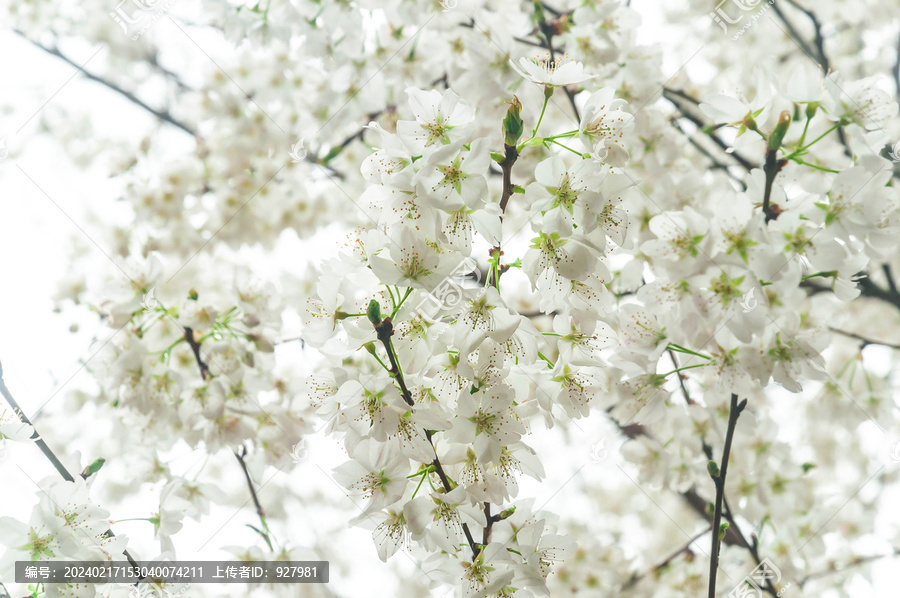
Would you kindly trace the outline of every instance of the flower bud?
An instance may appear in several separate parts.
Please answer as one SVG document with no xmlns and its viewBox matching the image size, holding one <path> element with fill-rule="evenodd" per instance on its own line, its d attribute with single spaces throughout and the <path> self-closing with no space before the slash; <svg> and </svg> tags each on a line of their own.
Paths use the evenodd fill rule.
<svg viewBox="0 0 900 598">
<path fill-rule="evenodd" d="M 729 523 L 727 522 L 722 522 L 719 529 L 718 536 L 718 540 L 721 542 L 724 538 L 726 534 L 729 527 Z"/>
<path fill-rule="evenodd" d="M 780 116 L 778 122 L 768 140 L 767 150 L 771 152 L 777 151 L 781 146 L 788 129 L 791 122 L 791 113 L 788 111 L 783 111 Z"/>
<path fill-rule="evenodd" d="M 522 106 L 518 99 L 515 95 L 509 102 L 510 106 L 503 121 L 504 140 L 505 146 L 516 146 L 518 140 L 522 135 L 524 131 L 524 126 L 520 114 Z"/>
<path fill-rule="evenodd" d="M 372 299 L 367 309 L 367 316 L 371 323 L 376 326 L 382 322 L 381 315 L 380 306 L 377 300 Z"/>
</svg>

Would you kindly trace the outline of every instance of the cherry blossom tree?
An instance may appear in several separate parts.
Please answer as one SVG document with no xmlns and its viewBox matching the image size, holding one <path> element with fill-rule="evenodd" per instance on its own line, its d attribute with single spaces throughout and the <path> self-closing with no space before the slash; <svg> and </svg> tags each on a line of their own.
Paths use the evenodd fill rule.
<svg viewBox="0 0 900 598">
<path fill-rule="evenodd" d="M 896 505 L 900 431 L 893 373 L 900 344 L 900 294 L 892 270 L 900 264 L 899 5 L 888 1 L 728 0 L 714 2 L 450 0 L 191 2 L 10 2 L 2 7 L 16 35 L 153 120 L 145 130 L 99 132 L 73 107 L 13 108 L 4 149 L 6 173 L 30 182 L 37 198 L 67 211 L 47 182 L 53 171 L 21 158 L 36 136 L 54 140 L 84 167 L 100 165 L 116 186 L 121 219 L 98 213 L 73 227 L 69 274 L 59 282 L 59 310 L 95 314 L 99 331 L 85 364 L 96 388 L 60 398 L 57 411 L 36 420 L 16 403 L 17 389 L 0 384 L 8 408 L 0 421 L 4 449 L 41 451 L 56 472 L 38 481 L 31 519 L 0 516 L 0 580 L 11 589 L 15 561 L 181 559 L 188 530 L 222 506 L 247 517 L 251 541 L 237 545 L 223 533 L 209 541 L 238 560 L 330 560 L 335 575 L 357 557 L 336 550 L 321 527 L 313 537 L 296 532 L 317 518 L 287 506 L 297 495 L 294 475 L 316 438 L 337 440 L 344 462 L 310 482 L 341 488 L 340 524 L 363 528 L 373 539 L 355 550 L 392 568 L 403 595 L 486 597 L 579 596 L 834 596 L 891 595 L 872 571 L 900 554 Z M 38 584 L 10 595 L 127 596 L 142 585 Z M 86 411 L 110 425 L 102 439 L 80 430 L 81 452 L 65 447 L 67 421 Z M 342 595 L 330 584 L 302 586 L 309 596 Z M 296 585 L 267 584 L 267 595 L 298 596 Z M 134 537 L 143 535 L 155 554 L 137 554 Z M 161 596 L 180 592 L 163 584 L 147 588 Z M 185 469 L 178 452 L 200 457 Z M 198 583 L 188 595 L 213 591 Z"/>
</svg>

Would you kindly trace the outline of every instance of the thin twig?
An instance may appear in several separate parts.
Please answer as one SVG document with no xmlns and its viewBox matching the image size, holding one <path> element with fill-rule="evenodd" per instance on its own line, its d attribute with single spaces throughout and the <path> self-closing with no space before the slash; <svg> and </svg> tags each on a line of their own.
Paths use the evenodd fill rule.
<svg viewBox="0 0 900 598">
<path fill-rule="evenodd" d="M 688 405 L 694 405 L 695 403 L 690 396 L 685 383 L 685 375 L 679 370 L 680 366 L 674 352 L 670 349 L 667 349 L 667 353 L 672 361 L 677 374 L 681 390 L 687 404 Z"/>
<path fill-rule="evenodd" d="M 12 396 L 3 379 L 3 371 L 2 364 L 0 364 L 0 392 L 23 424 L 32 426 L 33 432 L 32 439 L 60 475 L 64 479 L 68 482 L 74 482 L 75 478 L 57 457 L 38 433 L 37 430 L 21 408 Z M 132 566 L 137 566 L 136 562 L 127 550 L 123 549 L 123 554 Z M 107 537 L 116 537 L 111 529 L 107 529 L 103 535 Z"/>
<path fill-rule="evenodd" d="M 728 501 L 727 497 L 723 491 L 724 515 L 729 524 L 729 531 L 733 530 L 744 542 L 753 559 L 757 566 L 763 563 L 759 554 L 757 543 L 755 537 L 753 542 L 748 542 L 739 527 L 735 519 L 734 514 Z M 766 578 L 765 583 L 762 589 L 774 597 L 777 598 L 778 592 L 770 579 Z"/>
<path fill-rule="evenodd" d="M 713 131 L 707 131 L 706 126 L 702 119 L 698 117 L 687 109 L 676 97 L 688 101 L 695 106 L 699 105 L 699 100 L 691 97 L 683 91 L 675 90 L 667 87 L 663 89 L 663 97 L 671 103 L 679 112 L 682 116 L 691 122 L 702 131 L 722 150 L 748 172 L 759 166 L 741 155 L 732 148 Z"/>
<path fill-rule="evenodd" d="M 900 549 L 895 549 L 893 552 L 881 555 L 871 555 L 860 557 L 856 557 L 850 560 L 845 566 L 838 568 L 831 568 L 815 572 L 807 575 L 798 582 L 798 586 L 802 589 L 809 580 L 846 571 L 855 567 L 879 560 L 889 558 L 894 558 L 900 555 Z"/>
<path fill-rule="evenodd" d="M 200 342 L 195 339 L 193 329 L 189 327 L 184 327 L 184 337 L 192 350 L 194 355 L 202 377 L 204 381 L 208 380 L 211 374 L 208 366 L 202 358 L 200 351 Z"/>
<path fill-rule="evenodd" d="M 860 350 L 864 349 L 866 347 L 872 345 L 883 346 L 898 350 L 900 350 L 900 345 L 893 344 L 881 341 L 873 340 L 854 333 L 831 327 L 827 328 L 832 332 L 861 341 Z"/>
<path fill-rule="evenodd" d="M 721 464 L 718 468 L 718 475 L 712 476 L 716 489 L 716 495 L 713 519 L 710 560 L 709 587 L 708 598 L 715 598 L 716 588 L 716 579 L 718 567 L 720 542 L 719 538 L 722 516 L 726 475 L 734 433 L 738 417 L 747 404 L 747 398 L 739 403 L 737 394 L 732 394 L 729 412 L 729 416 Z"/>
<path fill-rule="evenodd" d="M 655 574 L 660 572 L 668 566 L 671 562 L 682 554 L 690 552 L 690 546 L 701 537 L 710 531 L 710 528 L 706 528 L 689 539 L 686 544 L 671 554 L 665 559 L 645 572 L 639 574 L 635 572 L 621 588 L 621 592 L 625 592 L 629 590 L 646 577 L 651 574 Z"/>
<path fill-rule="evenodd" d="M 777 158 L 777 150 L 767 150 L 765 162 L 763 169 L 765 174 L 765 182 L 764 195 L 762 209 L 765 216 L 765 223 L 777 219 L 781 212 L 780 206 L 771 203 L 771 195 L 775 180 L 778 174 L 788 162 L 786 160 Z"/>
<path fill-rule="evenodd" d="M 274 550 L 270 533 L 263 508 L 259 500 L 257 492 L 245 461 L 247 451 L 246 447 L 242 447 L 241 452 L 234 451 L 234 454 L 238 461 L 241 467 L 251 494 L 252 499 L 263 529 L 256 530 L 264 539 L 270 550 Z"/>
<path fill-rule="evenodd" d="M 377 338 L 381 341 L 386 351 L 391 367 L 390 373 L 397 383 L 401 391 L 401 395 L 406 403 L 411 406 L 415 406 L 415 401 L 407 387 L 390 339 L 394 331 L 390 316 L 372 322 L 375 329 Z M 434 447 L 432 441 L 433 431 L 425 429 L 425 435 L 431 445 L 435 455 L 432 464 L 443 486 L 446 493 L 450 493 L 453 488 Z M 473 555 L 473 559 L 477 558 L 480 550 L 475 542 L 467 523 L 463 522 L 462 527 L 465 536 Z"/>
<path fill-rule="evenodd" d="M 77 63 L 61 52 L 58 48 L 46 46 L 37 41 L 30 38 L 20 31 L 14 29 L 15 33 L 35 46 L 77 68 L 88 79 L 98 83 L 117 93 L 161 120 L 170 124 L 195 137 L 197 133 L 184 123 L 176 119 L 168 112 L 155 109 L 147 104 L 132 93 L 105 79 L 84 69 Z"/>
</svg>

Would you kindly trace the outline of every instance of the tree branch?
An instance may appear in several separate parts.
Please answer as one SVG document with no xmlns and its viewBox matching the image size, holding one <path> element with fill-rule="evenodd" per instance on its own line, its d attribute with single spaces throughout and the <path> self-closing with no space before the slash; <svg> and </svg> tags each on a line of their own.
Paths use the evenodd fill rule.
<svg viewBox="0 0 900 598">
<path fill-rule="evenodd" d="M 748 172 L 759 166 L 736 152 L 728 152 L 732 148 L 713 131 L 709 130 L 706 124 L 698 117 L 685 108 L 677 98 L 688 101 L 697 107 L 700 103 L 696 98 L 694 98 L 682 91 L 664 87 L 663 92 L 663 97 L 671 103 L 679 112 L 682 116 L 691 122 L 708 136 L 718 147 L 724 151 Z"/>
<path fill-rule="evenodd" d="M 271 538 L 271 533 L 269 529 L 263 508 L 259 500 L 258 495 L 247 466 L 245 460 L 247 452 L 246 446 L 241 448 L 241 452 L 233 451 L 233 452 L 239 463 L 250 491 L 251 497 L 262 526 L 262 529 L 253 528 L 262 536 L 268 546 L 270 551 L 274 550 Z"/>
<path fill-rule="evenodd" d="M 208 380 L 211 374 L 208 365 L 203 360 L 200 351 L 200 342 L 195 338 L 193 329 L 189 327 L 184 327 L 184 336 L 194 355 L 196 361 L 200 370 L 201 375 L 204 381 Z"/>
<path fill-rule="evenodd" d="M 664 560 L 647 571 L 640 574 L 634 573 L 622 587 L 620 591 L 625 593 L 648 575 L 658 573 L 662 571 L 675 559 L 684 553 L 690 552 L 690 546 L 701 537 L 710 531 L 710 528 L 707 528 L 690 538 L 685 545 L 670 555 Z"/>
<path fill-rule="evenodd" d="M 809 580 L 837 573 L 840 573 L 865 564 L 879 560 L 889 558 L 894 558 L 900 555 L 900 549 L 895 549 L 893 552 L 882 555 L 872 555 L 860 557 L 856 557 L 852 559 L 844 566 L 840 568 L 833 568 L 815 572 L 807 575 L 798 582 L 798 586 L 802 589 Z"/>
<path fill-rule="evenodd" d="M 391 343 L 390 338 L 393 334 L 393 326 L 390 316 L 373 322 L 377 337 L 382 343 L 387 353 L 391 368 L 390 372 L 400 388 L 401 395 L 406 403 L 412 407 L 416 404 L 406 385 Z M 425 430 L 425 434 L 436 456 L 432 463 L 446 493 L 452 492 L 452 486 L 439 458 L 431 440 L 433 435 L 432 430 Z M 462 528 L 473 555 L 473 559 L 477 558 L 480 551 L 466 522 L 462 522 Z M 489 530 L 484 533 L 489 534 Z"/>
<path fill-rule="evenodd" d="M 777 158 L 777 150 L 767 150 L 765 162 L 763 169 L 765 176 L 765 184 L 762 210 L 765 215 L 765 223 L 777 219 L 781 212 L 781 208 L 776 204 L 771 204 L 771 195 L 775 180 L 778 174 L 788 162 L 786 160 Z"/>
<path fill-rule="evenodd" d="M 67 469 L 64 464 L 60 461 L 38 433 L 35 427 L 15 400 L 8 389 L 3 378 L 3 373 L 2 364 L 0 364 L 0 392 L 4 397 L 14 412 L 22 423 L 33 427 L 33 432 L 32 439 L 63 479 L 69 482 L 74 482 L 75 478 Z M 137 566 L 136 562 L 127 550 L 123 548 L 123 554 L 132 566 Z M 111 529 L 107 529 L 103 534 L 107 537 L 116 537 Z"/>
<path fill-rule="evenodd" d="M 720 533 L 727 469 L 735 429 L 738 417 L 746 406 L 747 398 L 739 403 L 737 394 L 732 394 L 729 412 L 729 417 L 721 463 L 716 476 L 712 470 L 710 474 L 716 487 L 716 495 L 713 519 L 710 560 L 709 587 L 708 598 L 715 598 L 716 588 L 716 577 L 718 568 L 720 541 Z M 714 462 L 710 461 L 711 469 Z"/>
<path fill-rule="evenodd" d="M 885 346 L 896 350 L 900 350 L 900 345 L 893 344 L 881 341 L 872 340 L 866 337 L 850 332 L 831 327 L 827 328 L 832 332 L 861 341 L 860 350 L 861 350 L 870 345 Z"/>
<path fill-rule="evenodd" d="M 22 32 L 17 30 L 13 30 L 16 34 L 47 53 L 54 56 L 75 67 L 88 79 L 97 82 L 120 95 L 151 114 L 160 120 L 166 122 L 195 137 L 197 133 L 188 126 L 175 118 L 168 111 L 161 111 L 151 107 L 132 93 L 107 80 L 100 76 L 85 70 L 77 63 L 61 52 L 58 48 L 46 46 L 35 40 L 31 39 Z"/>
</svg>

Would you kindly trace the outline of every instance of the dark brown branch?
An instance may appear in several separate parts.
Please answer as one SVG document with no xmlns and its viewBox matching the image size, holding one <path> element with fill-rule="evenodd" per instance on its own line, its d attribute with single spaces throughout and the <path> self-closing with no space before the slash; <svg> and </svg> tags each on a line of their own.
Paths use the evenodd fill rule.
<svg viewBox="0 0 900 598">
<path fill-rule="evenodd" d="M 860 349 L 861 350 L 868 346 L 872 345 L 883 346 L 898 350 L 900 350 L 900 345 L 893 344 L 881 341 L 873 340 L 851 332 L 845 331 L 831 327 L 827 327 L 830 331 L 844 336 L 858 340 L 861 342 Z"/>
<path fill-rule="evenodd" d="M 713 516 L 707 512 L 707 502 L 694 488 L 679 493 L 688 506 L 697 514 L 711 525 Z M 641 424 L 622 425 L 614 421 L 620 431 L 629 439 L 634 439 L 640 436 L 652 437 Z M 729 529 L 726 534 L 723 540 L 724 544 L 747 548 L 750 546 L 745 539 L 739 536 Z"/>
<path fill-rule="evenodd" d="M 407 387 L 392 347 L 390 339 L 393 334 L 393 328 L 390 316 L 373 322 L 377 337 L 382 343 L 387 353 L 391 366 L 390 373 L 400 387 L 401 394 L 405 402 L 410 406 L 414 406 L 415 402 Z M 451 493 L 452 487 L 449 478 L 446 474 L 431 440 L 433 432 L 426 429 L 425 434 L 435 453 L 435 457 L 432 464 L 443 486 L 446 493 Z M 462 528 L 473 555 L 473 559 L 477 558 L 480 551 L 466 522 L 462 522 Z"/>
<path fill-rule="evenodd" d="M 184 337 L 188 343 L 194 355 L 202 377 L 204 381 L 209 379 L 210 375 L 209 367 L 203 360 L 200 351 L 200 342 L 195 338 L 193 329 L 189 327 L 184 327 Z"/>
<path fill-rule="evenodd" d="M 767 150 L 765 162 L 763 169 L 765 174 L 765 185 L 762 209 L 765 216 L 765 223 L 777 219 L 781 212 L 781 208 L 777 205 L 771 203 L 771 194 L 775 179 L 780 171 L 783 169 L 787 162 L 786 160 L 777 158 L 777 150 Z"/>
<path fill-rule="evenodd" d="M 886 263 L 882 265 L 882 270 L 888 283 L 888 286 L 891 292 L 896 296 L 900 297 L 900 292 L 894 279 L 891 268 L 889 264 Z"/>
<path fill-rule="evenodd" d="M 661 562 L 645 572 L 640 574 L 636 573 L 632 575 L 626 583 L 621 587 L 621 592 L 625 592 L 629 590 L 648 575 L 658 573 L 662 571 L 676 558 L 685 553 L 690 553 L 690 546 L 697 540 L 705 534 L 709 532 L 711 528 L 707 528 L 690 538 L 684 546 L 674 552 Z"/>
<path fill-rule="evenodd" d="M 663 91 L 663 97 L 669 101 L 679 112 L 682 116 L 691 122 L 708 136 L 718 147 L 724 151 L 742 167 L 748 172 L 759 166 L 744 157 L 735 151 L 727 151 L 734 148 L 732 148 L 713 131 L 707 131 L 708 128 L 701 118 L 694 114 L 683 105 L 677 98 L 688 101 L 695 106 L 699 105 L 699 101 L 682 91 L 674 90 L 667 87 Z"/>
<path fill-rule="evenodd" d="M 390 340 L 393 333 L 393 329 L 392 322 L 390 317 L 386 317 L 380 322 L 374 325 L 378 339 L 383 345 L 388 356 L 391 367 L 389 371 L 391 375 L 399 385 L 401 392 L 401 396 L 408 405 L 414 406 L 415 402 L 410 392 L 407 388 Z"/>
<path fill-rule="evenodd" d="M 435 458 L 432 463 L 446 493 L 449 493 L 453 490 L 449 479 L 445 472 L 432 443 L 432 447 L 435 452 Z M 463 522 L 462 527 L 465 536 L 473 555 L 473 559 L 477 559 L 480 550 L 475 542 L 467 523 Z M 425 431 L 430 444 L 432 435 L 431 431 Z M 489 535 L 489 530 L 484 533 Z M 490 520 L 487 525 L 491 525 Z"/>
<path fill-rule="evenodd" d="M 88 79 L 96 82 L 115 92 L 151 114 L 160 120 L 166 122 L 195 137 L 197 135 L 189 126 L 174 118 L 169 112 L 155 109 L 147 104 L 132 93 L 105 79 L 84 69 L 77 63 L 61 52 L 58 48 L 46 46 L 37 41 L 30 38 L 20 31 L 14 29 L 15 33 L 35 46 L 76 68 Z"/>
<path fill-rule="evenodd" d="M 40 435 L 32 423 L 10 393 L 3 379 L 3 373 L 2 364 L 0 364 L 0 394 L 2 394 L 14 412 L 22 423 L 31 426 L 33 430 L 32 439 L 41 451 L 56 470 L 66 482 L 74 482 L 75 478 L 67 469 L 63 463 L 59 460 Z M 136 562 L 127 550 L 123 549 L 123 554 L 132 566 L 137 566 Z M 107 529 L 103 535 L 107 537 L 116 537 L 111 529 Z"/>
<path fill-rule="evenodd" d="M 724 515 L 729 524 L 729 531 L 733 530 L 744 542 L 753 559 L 757 566 L 762 563 L 758 550 L 758 546 L 755 537 L 752 543 L 747 541 L 736 521 L 732 509 L 723 491 Z M 767 578 L 762 589 L 774 597 L 778 598 L 778 592 L 771 580 Z"/>
<path fill-rule="evenodd" d="M 683 372 L 679 371 L 680 365 L 675 354 L 671 349 L 667 349 L 667 353 L 672 361 L 677 374 L 681 390 L 687 404 L 690 405 L 694 405 L 695 403 L 690 396 L 685 383 L 685 376 Z"/>
<path fill-rule="evenodd" d="M 900 555 L 900 549 L 895 549 L 893 552 L 882 555 L 872 555 L 861 557 L 855 557 L 848 562 L 845 566 L 838 568 L 832 568 L 812 573 L 807 575 L 798 582 L 798 586 L 802 589 L 808 581 L 817 578 L 843 572 L 856 567 L 872 562 L 888 558 L 894 558 Z"/>
<path fill-rule="evenodd" d="M 789 35 L 793 38 L 804 54 L 819 61 L 818 65 L 827 75 L 828 69 L 822 62 L 822 58 L 818 54 L 815 49 L 808 45 L 791 21 L 786 16 L 782 11 L 777 3 L 772 5 L 773 11 L 787 28 Z"/>
<path fill-rule="evenodd" d="M 731 167 L 716 158 L 684 129 L 678 121 L 676 116 L 669 122 L 683 134 L 688 141 L 693 146 L 712 163 L 712 168 L 721 170 L 741 187 L 741 191 L 747 191 L 748 185 L 742 179 L 731 172 Z"/>
<path fill-rule="evenodd" d="M 270 550 L 274 550 L 271 539 L 271 533 L 270 533 L 263 508 L 259 500 L 257 491 L 250 475 L 245 459 L 247 452 L 246 447 L 242 447 L 240 453 L 234 450 L 234 454 L 240 465 L 250 491 L 251 497 L 262 526 L 262 529 L 253 528 L 261 535 L 267 544 Z"/>
<path fill-rule="evenodd" d="M 893 80 L 895 84 L 896 91 L 896 95 L 900 98 L 900 35 L 898 35 L 896 50 L 896 58 L 893 67 Z"/>
<path fill-rule="evenodd" d="M 822 26 L 814 13 L 800 5 L 794 0 L 787 0 L 787 2 L 800 11 L 804 13 L 811 22 L 814 28 L 814 41 L 817 57 L 820 62 L 820 67 L 825 75 L 830 71 L 830 62 L 824 47 L 824 37 L 822 33 Z M 777 9 L 777 4 L 772 7 Z"/>
<path fill-rule="evenodd" d="M 720 542 L 719 538 L 722 516 L 726 475 L 737 420 L 747 403 L 747 398 L 739 403 L 737 394 L 732 394 L 729 412 L 729 416 L 721 464 L 718 468 L 718 475 L 713 475 L 712 470 L 710 474 L 716 487 L 716 497 L 713 518 L 710 560 L 709 585 L 708 598 L 715 598 L 716 590 L 716 579 L 718 567 Z"/>
</svg>

